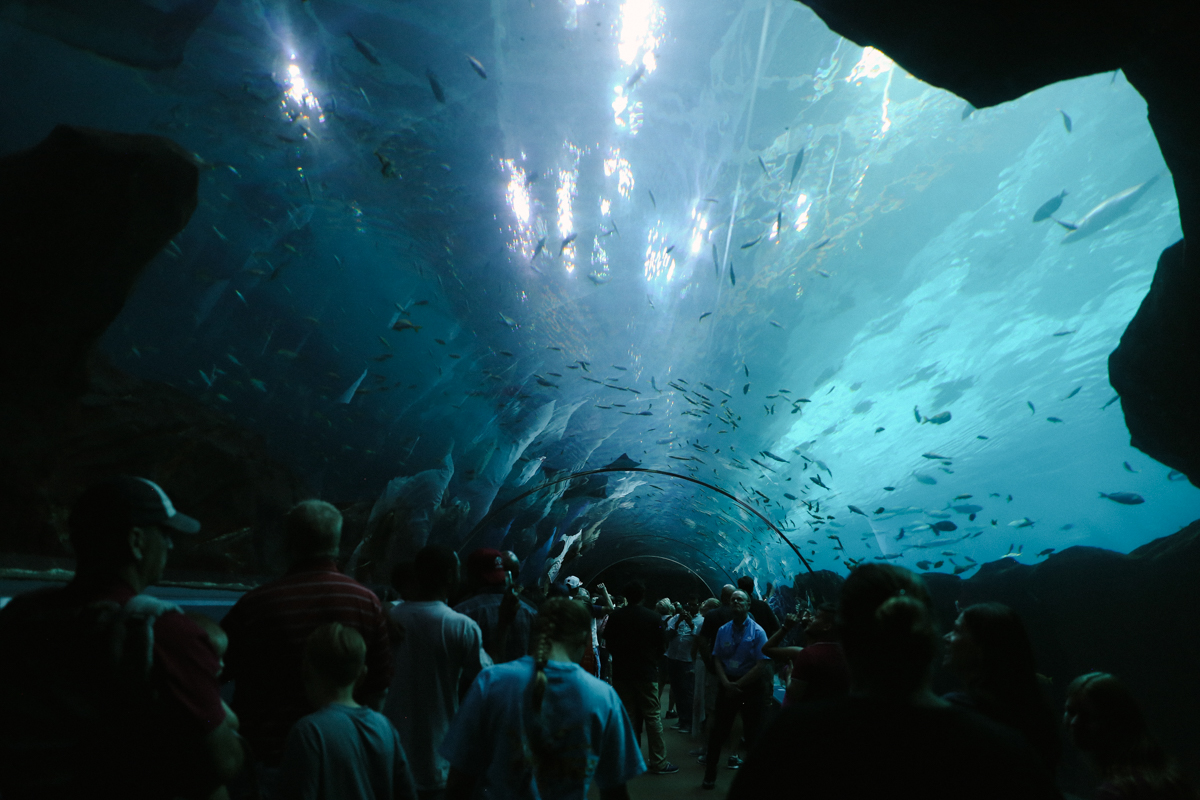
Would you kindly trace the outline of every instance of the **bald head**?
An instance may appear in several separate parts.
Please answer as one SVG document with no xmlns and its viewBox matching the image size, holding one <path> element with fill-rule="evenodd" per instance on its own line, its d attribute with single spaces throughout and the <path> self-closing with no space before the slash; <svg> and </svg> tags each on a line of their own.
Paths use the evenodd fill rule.
<svg viewBox="0 0 1200 800">
<path fill-rule="evenodd" d="M 513 584 L 518 582 L 520 570 L 520 560 L 514 552 L 510 551 L 502 551 L 501 556 L 502 565 L 511 575 Z"/>
<path fill-rule="evenodd" d="M 722 587 L 720 598 L 722 605 L 728 605 L 731 599 L 733 594 L 736 590 L 735 586 L 731 584 L 727 584 Z"/>
<path fill-rule="evenodd" d="M 293 507 L 285 517 L 285 538 L 292 561 L 298 561 L 323 557 L 336 558 L 339 553 L 342 519 L 341 513 L 332 504 L 319 500 L 304 500 Z"/>
</svg>

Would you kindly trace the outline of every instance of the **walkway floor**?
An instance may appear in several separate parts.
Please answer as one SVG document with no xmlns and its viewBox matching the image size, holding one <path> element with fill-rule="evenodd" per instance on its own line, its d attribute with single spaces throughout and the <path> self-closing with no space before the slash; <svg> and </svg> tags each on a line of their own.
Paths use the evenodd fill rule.
<svg viewBox="0 0 1200 800">
<path fill-rule="evenodd" d="M 700 740 L 669 729 L 676 721 L 668 720 L 664 731 L 668 760 L 680 767 L 679 772 L 669 775 L 658 775 L 646 774 L 630 783 L 628 788 L 631 800 L 675 800 L 679 798 L 704 798 L 708 800 L 717 800 L 726 796 L 736 772 L 727 768 L 728 751 L 723 752 L 715 790 L 704 790 L 700 789 L 704 774 L 704 766 L 697 761 L 697 757 L 688 755 L 689 751 L 703 746 Z M 590 800 L 598 800 L 599 792 L 593 787 L 589 795 Z M 740 737 L 740 719 L 733 734 Z M 643 756 L 647 754 L 643 735 Z"/>
</svg>

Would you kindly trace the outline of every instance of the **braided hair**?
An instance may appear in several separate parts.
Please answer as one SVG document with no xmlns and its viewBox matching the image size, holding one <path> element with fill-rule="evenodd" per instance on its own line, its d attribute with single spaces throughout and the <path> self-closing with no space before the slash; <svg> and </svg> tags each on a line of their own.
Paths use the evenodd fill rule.
<svg viewBox="0 0 1200 800">
<path fill-rule="evenodd" d="M 580 602 L 564 598 L 552 598 L 543 604 L 534 622 L 532 647 L 535 666 L 535 674 L 531 692 L 531 709 L 535 715 L 540 715 L 548 681 L 545 671 L 553 642 L 564 644 L 576 644 L 590 637 L 591 616 L 587 607 Z"/>
</svg>

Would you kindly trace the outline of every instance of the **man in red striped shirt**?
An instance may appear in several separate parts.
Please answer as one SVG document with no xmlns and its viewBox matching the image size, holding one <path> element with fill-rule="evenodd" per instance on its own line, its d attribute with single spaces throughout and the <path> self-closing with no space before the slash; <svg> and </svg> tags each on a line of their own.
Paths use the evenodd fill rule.
<svg viewBox="0 0 1200 800">
<path fill-rule="evenodd" d="M 379 711 L 393 674 L 385 611 L 374 593 L 338 570 L 335 561 L 339 553 L 342 517 L 337 508 L 323 501 L 305 500 L 293 508 L 285 517 L 285 540 L 291 566 L 286 575 L 246 593 L 221 621 L 230 641 L 222 679 L 236 681 L 232 705 L 241 721 L 241 733 L 249 740 L 260 763 L 267 768 L 278 767 L 289 730 L 298 719 L 314 711 L 306 700 L 301 672 L 305 639 L 314 629 L 335 621 L 359 631 L 367 645 L 367 674 L 356 692 L 355 701 Z"/>
</svg>

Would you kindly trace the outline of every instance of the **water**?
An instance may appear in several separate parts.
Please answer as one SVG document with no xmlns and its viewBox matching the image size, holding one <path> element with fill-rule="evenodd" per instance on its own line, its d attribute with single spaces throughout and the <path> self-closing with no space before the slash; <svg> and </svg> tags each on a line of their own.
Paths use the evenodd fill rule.
<svg viewBox="0 0 1200 800">
<path fill-rule="evenodd" d="M 1106 360 L 1148 288 L 1159 251 L 1182 236 L 1169 174 L 1113 224 L 1066 245 L 1062 226 L 1030 220 L 1038 206 L 1067 189 L 1058 218 L 1066 222 L 1165 170 L 1140 97 L 1120 75 L 1103 74 L 1047 87 L 1010 104 L 965 115 L 965 101 L 913 79 L 884 55 L 841 39 L 796 3 L 572 2 L 531 4 L 223 2 L 189 39 L 181 66 L 157 71 L 123 65 L 5 21 L 0 23 L 0 64 L 7 78 L 0 150 L 30 147 L 60 121 L 171 137 L 204 159 L 199 207 L 186 230 L 149 267 L 101 346 L 121 369 L 175 386 L 255 431 L 325 499 L 374 501 L 391 481 L 421 508 L 413 528 L 455 545 L 505 544 L 526 557 L 526 577 L 564 570 L 586 578 L 617 559 L 649 554 L 679 559 L 714 583 L 742 570 L 775 582 L 803 568 L 784 536 L 816 567 L 845 571 L 847 560 L 942 561 L 941 572 L 1013 554 L 1030 564 L 1043 549 L 1092 544 L 1125 552 L 1194 520 L 1200 510 L 1196 490 L 1129 445 L 1119 403 L 1111 405 Z M 624 452 L 644 468 L 674 472 L 728 491 L 745 506 L 696 483 L 649 473 L 611 473 L 580 489 L 565 480 L 501 510 L 518 492 L 611 462 Z M 1146 503 L 1121 506 L 1098 493 L 1138 492 Z M 924 527 L 946 515 L 958 528 L 938 535 Z M 973 521 L 950 505 L 981 505 Z"/>
</svg>

